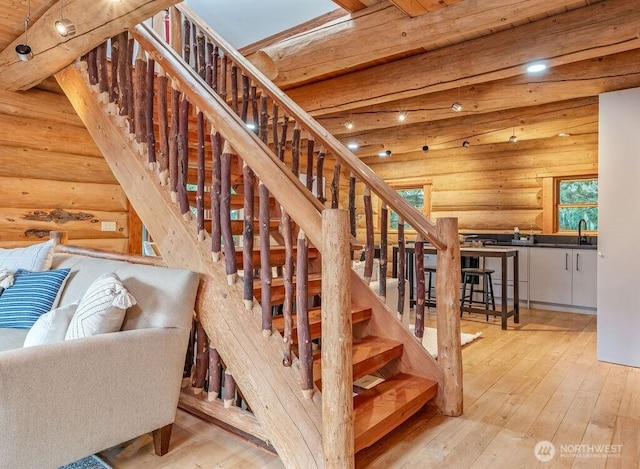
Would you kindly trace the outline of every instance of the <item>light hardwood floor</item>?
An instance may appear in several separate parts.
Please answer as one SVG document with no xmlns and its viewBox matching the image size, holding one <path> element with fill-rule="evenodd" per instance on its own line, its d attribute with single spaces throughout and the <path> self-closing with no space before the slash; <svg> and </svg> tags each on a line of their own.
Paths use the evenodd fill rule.
<svg viewBox="0 0 640 469">
<path fill-rule="evenodd" d="M 463 348 L 465 414 L 457 418 L 444 417 L 428 406 L 415 415 L 400 429 L 358 454 L 356 462 L 359 468 L 531 468 L 542 467 L 611 468 L 640 468 L 640 370 L 596 361 L 596 316 L 523 309 L 520 323 L 516 328 L 510 319 L 508 331 L 501 330 L 497 319 L 484 320 L 484 316 L 465 316 L 462 322 L 462 332 L 483 332 L 482 337 Z M 150 435 L 109 451 L 102 454 L 115 469 L 141 468 L 276 468 L 284 466 L 276 456 L 183 412 L 179 412 L 172 439 L 171 452 L 162 458 L 154 457 Z M 534 446 L 541 440 L 551 441 L 557 450 L 551 462 L 540 462 L 534 455 Z M 621 445 L 619 454 L 611 454 L 606 458 L 593 447 L 586 450 L 574 445 Z"/>
</svg>

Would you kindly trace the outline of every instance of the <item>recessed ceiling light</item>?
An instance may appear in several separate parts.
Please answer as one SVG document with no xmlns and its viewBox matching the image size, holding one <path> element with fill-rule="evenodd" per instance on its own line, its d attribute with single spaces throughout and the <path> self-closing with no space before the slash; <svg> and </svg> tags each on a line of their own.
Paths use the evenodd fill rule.
<svg viewBox="0 0 640 469">
<path fill-rule="evenodd" d="M 359 145 L 357 143 L 353 142 L 348 144 L 347 143 L 347 148 L 351 150 L 354 150 L 359 148 Z"/>
<path fill-rule="evenodd" d="M 404 122 L 407 118 L 407 113 L 405 112 L 400 112 L 398 116 L 398 120 L 401 122 Z"/>
<path fill-rule="evenodd" d="M 352 121 L 346 121 L 344 124 L 345 128 L 348 130 L 352 130 L 354 127 L 354 125 Z"/>
<path fill-rule="evenodd" d="M 546 63 L 542 62 L 535 62 L 528 65 L 527 64 L 526 71 L 529 73 L 539 73 L 547 69 L 547 67 Z"/>
</svg>

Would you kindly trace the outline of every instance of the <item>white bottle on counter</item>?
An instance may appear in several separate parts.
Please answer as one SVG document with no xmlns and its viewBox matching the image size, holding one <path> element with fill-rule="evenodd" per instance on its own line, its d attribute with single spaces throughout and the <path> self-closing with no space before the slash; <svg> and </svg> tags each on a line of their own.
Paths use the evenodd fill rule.
<svg viewBox="0 0 640 469">
<path fill-rule="evenodd" d="M 520 238 L 519 228 L 517 227 L 518 226 L 514 227 L 513 235 L 513 239 L 515 240 L 519 240 Z"/>
</svg>

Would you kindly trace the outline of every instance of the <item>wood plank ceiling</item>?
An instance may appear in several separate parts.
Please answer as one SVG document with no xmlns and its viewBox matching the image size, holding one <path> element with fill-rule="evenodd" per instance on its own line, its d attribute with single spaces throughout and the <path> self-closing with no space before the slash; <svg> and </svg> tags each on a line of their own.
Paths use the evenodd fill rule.
<svg viewBox="0 0 640 469">
<path fill-rule="evenodd" d="M 467 140 L 473 145 L 505 143 L 514 133 L 520 140 L 557 139 L 562 132 L 576 136 L 597 135 L 598 93 L 640 86 L 640 10 L 634 0 L 522 0 L 449 1 L 403 0 L 370 2 L 341 0 L 335 2 L 354 12 L 341 19 L 263 47 L 248 56 L 295 100 L 345 143 L 359 144 L 356 155 L 372 163 L 380 152 L 391 149 L 395 158 L 398 153 L 414 154 L 418 158 L 425 144 L 432 150 L 453 150 Z M 539 74 L 527 74 L 526 65 L 539 60 L 545 62 L 549 69 Z M 453 102 L 462 104 L 462 112 L 452 112 Z"/>
<path fill-rule="evenodd" d="M 313 29 L 263 47 L 248 57 L 332 132 L 345 142 L 361 145 L 354 153 L 366 159 L 390 148 L 394 154 L 417 152 L 426 144 L 433 150 L 459 147 L 465 139 L 473 145 L 504 142 L 515 133 L 521 141 L 556 137 L 561 131 L 576 135 L 597 133 L 597 95 L 602 92 L 640 86 L 640 13 L 635 0 L 412 0 L 334 0 L 337 4 L 353 13 Z M 51 21 L 58 17 L 60 5 L 57 0 L 31 0 L 30 44 L 37 54 L 33 61 L 18 63 L 13 49 L 24 37 L 25 0 L 6 5 L 0 24 L 0 89 L 29 88 L 99 42 L 138 21 L 141 11 L 151 13 L 177 2 L 170 0 L 130 0 L 116 4 L 108 0 L 73 0 L 64 8 L 79 15 L 78 34 L 66 40 L 52 33 Z M 526 74 L 524 66 L 535 60 L 544 60 L 550 68 L 539 75 Z M 462 112 L 451 111 L 453 101 L 462 104 Z"/>
</svg>

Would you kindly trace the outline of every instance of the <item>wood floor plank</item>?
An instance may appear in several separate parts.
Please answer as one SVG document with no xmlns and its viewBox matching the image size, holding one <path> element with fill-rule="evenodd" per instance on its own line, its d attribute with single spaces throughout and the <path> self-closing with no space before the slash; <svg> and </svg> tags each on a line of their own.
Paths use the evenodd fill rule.
<svg viewBox="0 0 640 469">
<path fill-rule="evenodd" d="M 592 316 L 522 308 L 520 325 L 509 324 L 508 331 L 501 331 L 499 321 L 484 322 L 484 317 L 465 317 L 461 322 L 461 330 L 469 333 L 482 332 L 482 337 L 463 348 L 465 411 L 461 417 L 443 417 L 430 404 L 419 411 L 399 428 L 356 456 L 357 468 L 406 469 L 434 467 L 450 468 L 465 467 L 490 469 L 552 467 L 595 468 L 640 468 L 640 370 L 596 361 L 596 318 Z M 249 444 L 219 428 L 179 411 L 171 442 L 171 451 L 161 459 L 153 454 L 153 446 L 148 436 L 103 452 L 114 469 L 153 468 L 179 469 L 188 468 L 283 468 L 277 456 Z M 622 453 L 607 458 L 557 454 L 551 463 L 541 463 L 535 457 L 534 448 L 540 439 L 553 441 L 559 453 L 561 444 L 622 445 Z M 436 316 L 429 313 L 425 322 L 432 327 Z"/>
</svg>

